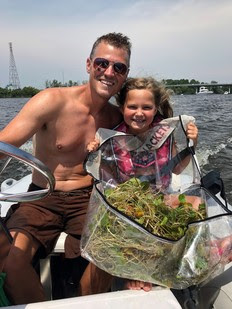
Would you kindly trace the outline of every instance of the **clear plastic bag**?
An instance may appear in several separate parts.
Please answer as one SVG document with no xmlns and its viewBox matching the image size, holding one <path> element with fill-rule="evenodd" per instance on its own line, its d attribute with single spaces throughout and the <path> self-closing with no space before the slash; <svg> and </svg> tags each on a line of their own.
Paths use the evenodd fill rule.
<svg viewBox="0 0 232 309">
<path fill-rule="evenodd" d="M 182 289 L 199 283 L 215 276 L 221 272 L 230 252 L 232 229 L 232 218 L 231 213 L 226 206 L 223 199 L 217 197 L 202 186 L 199 171 L 194 153 L 186 152 L 192 157 L 188 165 L 178 177 L 171 172 L 177 164 L 181 165 L 187 156 L 178 155 L 185 152 L 186 142 L 185 134 L 181 134 L 182 124 L 175 118 L 170 120 L 171 131 L 163 140 L 163 144 L 172 134 L 179 151 L 175 157 L 175 162 L 160 164 L 154 168 L 152 165 L 135 170 L 129 163 L 129 169 L 125 170 L 119 162 L 125 162 L 119 152 L 115 154 L 115 144 L 120 145 L 123 150 L 130 151 L 144 151 L 144 145 L 148 144 L 146 138 L 131 136 L 108 131 L 104 131 L 102 144 L 96 152 L 90 155 L 86 164 L 86 169 L 98 180 L 94 186 L 89 205 L 85 227 L 82 234 L 81 245 L 82 256 L 112 275 L 125 278 L 149 282 L 177 289 Z M 180 230 L 179 236 L 175 240 L 159 235 L 150 230 L 139 220 L 133 220 L 124 212 L 110 204 L 107 195 L 108 190 L 113 190 L 130 179 L 138 179 L 138 183 L 144 185 L 144 191 L 147 182 L 155 196 L 161 192 L 166 197 L 166 203 L 169 204 L 173 202 L 172 196 L 180 196 L 193 197 L 204 205 L 206 212 L 206 218 L 201 218 L 194 222 L 187 224 L 184 231 Z M 165 228 L 165 216 L 160 223 Z M 155 152 L 154 147 L 148 147 L 150 152 Z M 150 137 L 155 135 L 152 130 Z M 127 155 L 126 160 L 132 159 Z"/>
</svg>

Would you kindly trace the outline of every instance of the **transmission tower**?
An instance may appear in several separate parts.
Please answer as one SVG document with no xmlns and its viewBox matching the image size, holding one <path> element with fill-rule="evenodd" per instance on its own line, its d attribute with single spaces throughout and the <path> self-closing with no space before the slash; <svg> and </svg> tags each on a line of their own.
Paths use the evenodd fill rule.
<svg viewBox="0 0 232 309">
<path fill-rule="evenodd" d="M 9 84 L 8 86 L 13 89 L 18 89 L 20 88 L 20 84 L 19 77 L 17 71 L 16 65 L 14 57 L 13 52 L 12 42 L 9 43 L 10 52 L 10 56 L 9 71 Z"/>
</svg>

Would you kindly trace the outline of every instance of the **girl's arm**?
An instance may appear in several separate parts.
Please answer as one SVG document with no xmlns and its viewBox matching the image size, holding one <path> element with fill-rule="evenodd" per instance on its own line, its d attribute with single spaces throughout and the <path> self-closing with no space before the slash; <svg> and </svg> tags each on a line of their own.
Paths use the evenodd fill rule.
<svg viewBox="0 0 232 309">
<path fill-rule="evenodd" d="M 96 137 L 94 140 L 95 141 L 90 142 L 87 146 L 87 150 L 88 152 L 92 152 L 96 151 L 99 146 L 100 142 Z"/>
</svg>

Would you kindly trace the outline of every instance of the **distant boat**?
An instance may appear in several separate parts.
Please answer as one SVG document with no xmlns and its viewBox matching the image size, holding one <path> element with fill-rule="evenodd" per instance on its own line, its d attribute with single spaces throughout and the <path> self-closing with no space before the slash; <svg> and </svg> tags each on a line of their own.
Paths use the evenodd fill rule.
<svg viewBox="0 0 232 309">
<path fill-rule="evenodd" d="M 197 91 L 196 94 L 212 94 L 215 93 L 211 90 L 207 90 L 209 89 L 203 86 L 201 86 L 198 93 Z"/>
<path fill-rule="evenodd" d="M 226 95 L 230 93 L 227 91 L 224 92 L 225 96 Z"/>
</svg>

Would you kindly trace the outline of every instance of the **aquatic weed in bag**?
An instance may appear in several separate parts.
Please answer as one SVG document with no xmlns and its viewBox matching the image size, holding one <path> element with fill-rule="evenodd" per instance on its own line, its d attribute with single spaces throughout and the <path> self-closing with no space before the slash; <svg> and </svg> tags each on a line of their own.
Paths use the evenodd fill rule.
<svg viewBox="0 0 232 309">
<path fill-rule="evenodd" d="M 201 181 L 200 173 L 193 149 L 187 143 L 184 130 L 189 120 L 193 121 L 192 117 L 182 116 L 180 121 L 178 117 L 170 118 L 160 122 L 158 126 L 151 129 L 147 136 L 132 136 L 109 130 L 100 130 L 99 135 L 102 143 L 97 151 L 90 154 L 85 165 L 87 170 L 96 180 L 90 201 L 85 228 L 82 234 L 81 245 L 82 256 L 86 258 L 97 266 L 113 275 L 125 278 L 145 281 L 177 289 L 183 289 L 213 277 L 222 271 L 229 253 L 229 246 L 225 246 L 226 241 L 230 243 L 230 236 L 232 232 L 232 217 L 222 198 L 218 198 Z M 160 153 L 160 148 L 165 144 L 172 149 L 173 141 L 178 150 L 176 155 L 163 162 Z M 140 161 L 135 159 L 146 156 L 152 160 L 155 156 L 157 164 L 149 165 L 138 168 Z M 180 171 L 185 160 L 189 160 L 188 166 L 177 176 L 172 172 L 178 167 Z"/>
</svg>

